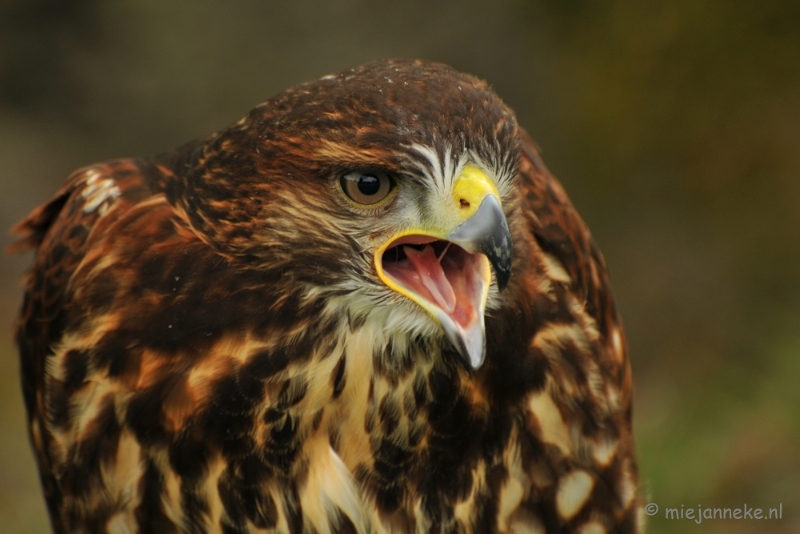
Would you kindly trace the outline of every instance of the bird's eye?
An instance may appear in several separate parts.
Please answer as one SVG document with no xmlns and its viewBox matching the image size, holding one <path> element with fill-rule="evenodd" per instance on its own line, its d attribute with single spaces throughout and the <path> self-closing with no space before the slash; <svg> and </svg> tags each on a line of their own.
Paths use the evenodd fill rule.
<svg viewBox="0 0 800 534">
<path fill-rule="evenodd" d="M 342 189 L 347 196 L 356 203 L 364 205 L 374 205 L 387 197 L 395 185 L 394 181 L 391 176 L 385 173 L 355 172 L 351 172 L 342 176 L 340 181 Z"/>
</svg>

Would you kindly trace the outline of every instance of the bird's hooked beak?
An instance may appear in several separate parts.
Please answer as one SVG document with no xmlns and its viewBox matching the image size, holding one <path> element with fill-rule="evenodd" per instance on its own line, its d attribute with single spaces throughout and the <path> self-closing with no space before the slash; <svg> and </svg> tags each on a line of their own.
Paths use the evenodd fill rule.
<svg viewBox="0 0 800 534">
<path fill-rule="evenodd" d="M 434 317 L 470 369 L 478 369 L 485 359 L 485 340 L 484 317 L 493 268 L 499 289 L 503 291 L 511 275 L 512 245 L 510 231 L 501 205 L 499 193 L 492 180 L 479 168 L 468 164 L 454 183 L 452 191 L 452 206 L 447 206 L 437 223 L 404 231 L 393 236 L 376 251 L 375 260 L 378 275 L 387 286 L 414 301 Z"/>
</svg>

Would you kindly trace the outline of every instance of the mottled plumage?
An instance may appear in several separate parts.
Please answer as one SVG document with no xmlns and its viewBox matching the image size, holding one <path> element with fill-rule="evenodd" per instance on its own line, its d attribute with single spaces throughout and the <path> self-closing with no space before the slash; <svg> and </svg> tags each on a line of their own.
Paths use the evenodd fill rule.
<svg viewBox="0 0 800 534">
<path fill-rule="evenodd" d="M 483 82 L 441 65 L 417 61 L 381 61 L 309 82 L 275 96 L 223 131 L 158 157 L 112 161 L 78 170 L 54 197 L 17 225 L 18 249 L 37 248 L 16 330 L 25 402 L 47 504 L 56 532 L 213 532 L 350 533 L 637 532 L 641 518 L 631 423 L 632 382 L 624 337 L 615 309 L 602 256 L 559 183 L 550 175 L 512 113 Z"/>
</svg>

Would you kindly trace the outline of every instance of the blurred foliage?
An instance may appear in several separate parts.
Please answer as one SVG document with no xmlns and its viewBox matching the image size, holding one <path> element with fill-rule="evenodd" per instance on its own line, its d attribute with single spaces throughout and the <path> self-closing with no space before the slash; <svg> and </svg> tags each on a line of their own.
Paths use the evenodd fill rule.
<svg viewBox="0 0 800 534">
<path fill-rule="evenodd" d="M 297 82 L 380 57 L 422 57 L 443 61 L 489 80 L 541 146 L 551 170 L 560 177 L 605 252 L 630 342 L 636 380 L 635 430 L 638 441 L 643 495 L 661 507 L 784 506 L 780 521 L 709 521 L 702 524 L 652 517 L 649 532 L 800 532 L 800 102 L 800 4 L 795 0 L 615 1 L 496 1 L 324 2 L 204 1 L 6 0 L 0 3 L 0 168 L 5 192 L 0 199 L 0 225 L 6 228 L 49 195 L 74 168 L 100 160 L 162 151 L 235 121 L 257 102 Z M 25 430 L 17 378 L 17 361 L 7 328 L 0 343 L 0 522 L 5 532 L 45 532 L 47 523 Z M 21 296 L 18 280 L 30 256 L 10 258 L 0 264 L 0 320 L 10 326 Z"/>
</svg>

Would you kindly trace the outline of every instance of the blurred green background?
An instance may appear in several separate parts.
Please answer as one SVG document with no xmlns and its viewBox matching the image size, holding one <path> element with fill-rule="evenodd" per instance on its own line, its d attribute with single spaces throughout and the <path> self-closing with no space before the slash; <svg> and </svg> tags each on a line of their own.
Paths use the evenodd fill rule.
<svg viewBox="0 0 800 534">
<path fill-rule="evenodd" d="M 442 61 L 488 80 L 540 145 L 549 168 L 561 179 L 606 255 L 631 347 L 636 384 L 635 425 L 644 498 L 662 508 L 649 522 L 650 533 L 800 533 L 800 3 L 796 0 L 554 1 L 304 1 L 4 0 L 0 4 L 0 225 L 5 229 L 47 198 L 74 168 L 105 159 L 161 152 L 234 122 L 257 103 L 288 86 L 379 57 L 420 57 Z M 0 532 L 46 532 L 48 523 L 28 445 L 10 328 L 22 294 L 19 280 L 31 254 L 0 261 L 0 373 Z M 741 507 L 782 507 L 783 519 L 694 522 L 664 519 L 665 507 Z"/>
</svg>

